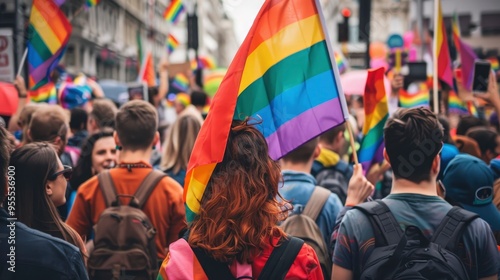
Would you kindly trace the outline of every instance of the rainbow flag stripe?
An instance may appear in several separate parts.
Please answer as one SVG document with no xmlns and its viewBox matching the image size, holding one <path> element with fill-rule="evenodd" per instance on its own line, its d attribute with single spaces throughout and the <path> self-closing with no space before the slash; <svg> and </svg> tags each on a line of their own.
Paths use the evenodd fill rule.
<svg viewBox="0 0 500 280">
<path fill-rule="evenodd" d="M 182 92 L 188 92 L 189 88 L 189 81 L 188 77 L 184 74 L 182 73 L 180 73 L 175 75 L 173 80 L 172 85 L 174 87 L 178 90 Z"/>
<path fill-rule="evenodd" d="M 452 32 L 453 40 L 455 47 L 460 54 L 460 42 L 461 32 L 459 26 L 458 16 L 455 12 L 452 18 Z"/>
<path fill-rule="evenodd" d="M 340 53 L 336 51 L 334 51 L 334 55 L 336 64 L 340 74 L 344 73 L 347 69 L 347 63 L 343 55 Z"/>
<path fill-rule="evenodd" d="M 177 23 L 179 19 L 181 14 L 185 11 L 184 5 L 182 4 L 182 0 L 172 0 L 170 4 L 166 9 L 163 15 L 164 19 L 170 21 L 168 22 Z"/>
<path fill-rule="evenodd" d="M 244 119 L 248 117 L 262 121 L 257 127 L 262 133 L 268 142 L 270 158 L 276 160 L 312 138 L 329 129 L 345 122 L 348 114 L 345 98 L 341 89 L 331 47 L 324 31 L 322 19 L 315 0 L 267 0 L 263 5 L 245 40 L 238 51 L 214 99 L 207 117 L 198 136 L 189 162 L 184 191 L 184 198 L 186 205 L 186 215 L 189 223 L 199 213 L 201 200 L 212 173 L 217 164 L 222 161 L 231 124 L 233 119 Z M 296 127 L 301 127 L 300 134 Z"/>
<path fill-rule="evenodd" d="M 206 56 L 202 56 L 198 58 L 198 64 L 196 63 L 196 59 L 193 59 L 191 62 L 191 68 L 194 70 L 198 68 L 199 67 L 202 69 L 216 69 L 217 67 L 217 66 L 214 59 L 212 57 Z"/>
<path fill-rule="evenodd" d="M 405 90 L 401 90 L 400 92 L 399 101 L 401 107 L 404 108 L 412 108 L 424 106 L 429 106 L 429 96 L 430 92 L 426 84 L 427 83 L 420 83 L 419 86 L 418 91 L 414 93 L 411 93 Z"/>
<path fill-rule="evenodd" d="M 35 90 L 30 90 L 29 93 L 30 100 L 33 102 L 40 103 L 44 102 L 45 103 L 53 104 L 57 104 L 57 91 L 54 83 L 53 82 L 49 82 L 42 86 L 41 86 Z"/>
<path fill-rule="evenodd" d="M 31 90 L 35 90 L 46 84 L 50 81 L 50 75 L 54 68 L 56 68 L 59 61 L 63 55 L 70 37 L 72 29 L 71 25 L 64 14 L 57 5 L 57 3 L 51 0 L 34 0 L 31 12 L 28 31 L 29 40 L 27 44 L 28 54 L 27 58 L 29 71 L 29 86 Z"/>
<path fill-rule="evenodd" d="M 467 109 L 467 104 L 460 99 L 454 91 L 450 91 L 449 94 L 448 107 L 448 111 L 451 113 L 461 114 L 461 115 L 465 114 L 469 114 L 468 107 Z"/>
<path fill-rule="evenodd" d="M 167 41 L 167 45 L 168 53 L 171 54 L 179 45 L 179 43 L 177 39 L 171 34 L 169 34 L 168 37 Z"/>
<path fill-rule="evenodd" d="M 85 4 L 87 8 L 90 8 L 96 6 L 98 3 L 99 5 L 100 0 L 86 0 L 86 3 Z"/>
<path fill-rule="evenodd" d="M 437 57 L 438 71 L 438 78 L 450 86 L 450 88 L 453 88 L 453 83 L 452 64 L 449 51 L 446 29 L 443 19 L 442 12 L 441 4 L 440 0 L 435 0 L 438 1 L 437 22 L 437 26 L 434 37 L 434 43 L 436 46 L 437 54 L 434 56 Z"/>
<path fill-rule="evenodd" d="M 381 68 L 368 70 L 368 74 L 364 96 L 365 112 L 365 121 L 363 129 L 363 139 L 360 148 L 358 152 L 359 160 L 363 167 L 364 172 L 368 171 L 372 164 L 383 162 L 383 151 L 384 147 L 383 138 L 383 128 L 389 116 L 388 103 L 384 85 L 384 69 L 382 66 Z"/>
<path fill-rule="evenodd" d="M 495 72 L 499 71 L 500 69 L 500 67 L 498 59 L 494 57 L 490 57 L 492 58 L 487 58 L 487 59 L 491 64 L 491 70 Z"/>
</svg>

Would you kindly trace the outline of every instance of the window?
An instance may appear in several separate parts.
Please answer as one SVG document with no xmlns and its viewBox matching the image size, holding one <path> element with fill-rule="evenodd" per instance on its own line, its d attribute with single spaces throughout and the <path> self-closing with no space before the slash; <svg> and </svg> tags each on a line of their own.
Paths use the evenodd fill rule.
<svg viewBox="0 0 500 280">
<path fill-rule="evenodd" d="M 482 13 L 481 16 L 481 24 L 480 22 L 482 36 L 483 35 L 485 36 L 490 35 L 500 35 L 500 21 L 498 20 L 500 17 L 500 12 L 495 12 L 493 13 Z"/>
</svg>

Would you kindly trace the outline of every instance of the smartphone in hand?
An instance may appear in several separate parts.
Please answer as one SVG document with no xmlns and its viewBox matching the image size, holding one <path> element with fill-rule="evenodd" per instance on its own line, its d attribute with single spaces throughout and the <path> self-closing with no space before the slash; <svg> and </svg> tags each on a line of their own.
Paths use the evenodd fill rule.
<svg viewBox="0 0 500 280">
<path fill-rule="evenodd" d="M 472 91 L 475 93 L 486 93 L 488 89 L 488 85 L 489 77 L 491 69 L 491 64 L 487 61 L 477 60 L 475 61 L 474 70 L 474 74 L 473 78 Z"/>
</svg>

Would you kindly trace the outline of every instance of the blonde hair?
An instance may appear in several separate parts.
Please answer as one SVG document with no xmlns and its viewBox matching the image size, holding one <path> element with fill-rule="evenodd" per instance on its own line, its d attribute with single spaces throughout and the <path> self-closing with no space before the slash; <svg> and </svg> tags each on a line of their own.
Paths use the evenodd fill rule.
<svg viewBox="0 0 500 280">
<path fill-rule="evenodd" d="M 174 173 L 178 173 L 182 169 L 187 169 L 188 162 L 197 136 L 201 128 L 202 122 L 201 118 L 193 114 L 186 113 L 188 114 L 181 114 L 171 127 L 168 129 L 168 133 L 164 145 L 164 151 L 160 167 L 163 170 L 167 170 L 172 169 Z"/>
</svg>

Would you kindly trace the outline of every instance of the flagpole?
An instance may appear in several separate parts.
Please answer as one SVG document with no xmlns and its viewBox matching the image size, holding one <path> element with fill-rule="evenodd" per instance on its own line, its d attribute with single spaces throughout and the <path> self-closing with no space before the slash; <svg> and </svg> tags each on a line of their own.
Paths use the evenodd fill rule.
<svg viewBox="0 0 500 280">
<path fill-rule="evenodd" d="M 440 27 L 438 23 L 439 13 L 440 0 L 434 0 L 435 4 L 434 19 L 434 28 L 433 51 L 433 110 L 436 115 L 439 114 L 438 93 L 438 53 L 437 55 L 438 41 L 437 39 L 438 35 L 438 30 Z"/>
<path fill-rule="evenodd" d="M 350 121 L 348 120 L 346 120 L 347 127 L 350 137 L 350 144 L 352 149 L 354 162 L 356 165 L 359 164 L 357 153 L 355 145 L 353 132 Z"/>
<path fill-rule="evenodd" d="M 21 75 L 22 70 L 25 63 L 26 57 L 27 59 L 28 48 L 25 48 L 25 50 L 19 66 L 18 69 L 18 71 L 16 77 Z"/>
</svg>

